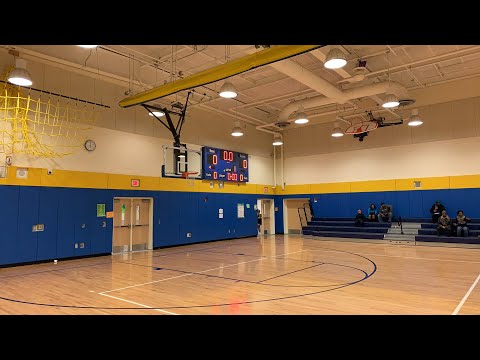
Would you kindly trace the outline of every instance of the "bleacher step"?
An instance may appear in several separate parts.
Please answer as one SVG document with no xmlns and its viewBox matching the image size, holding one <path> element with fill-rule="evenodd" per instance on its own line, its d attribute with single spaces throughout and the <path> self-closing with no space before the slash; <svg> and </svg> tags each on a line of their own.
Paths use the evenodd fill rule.
<svg viewBox="0 0 480 360">
<path fill-rule="evenodd" d="M 410 241 L 415 242 L 415 235 L 407 234 L 401 235 L 403 234 L 390 234 L 388 233 L 384 235 L 384 239 L 389 240 L 395 240 Z"/>
<path fill-rule="evenodd" d="M 405 229 L 404 227 L 403 232 L 406 235 L 418 235 L 418 229 Z M 388 230 L 388 234 L 400 234 L 401 236 L 401 231 L 403 231 L 399 228 L 391 228 Z"/>
</svg>

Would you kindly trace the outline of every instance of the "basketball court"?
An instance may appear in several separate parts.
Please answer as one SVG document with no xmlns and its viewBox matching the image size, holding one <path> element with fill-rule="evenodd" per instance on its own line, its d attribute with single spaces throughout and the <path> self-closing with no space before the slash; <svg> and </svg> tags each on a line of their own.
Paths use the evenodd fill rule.
<svg viewBox="0 0 480 360">
<path fill-rule="evenodd" d="M 480 277 L 479 249 L 396 246 L 367 243 L 309 239 L 291 235 L 221 241 L 150 251 L 44 264 L 2 269 L 0 277 L 2 284 L 0 295 L 2 301 L 1 314 L 144 314 L 150 315 L 223 314 L 384 314 L 477 314 L 480 310 L 480 289 L 473 287 Z"/>
<path fill-rule="evenodd" d="M 0 45 L 0 66 L 3 75 L 0 112 L 0 315 L 366 315 L 480 315 L 480 168 L 476 160 L 480 155 L 480 45 L 111 45 Z"/>
</svg>

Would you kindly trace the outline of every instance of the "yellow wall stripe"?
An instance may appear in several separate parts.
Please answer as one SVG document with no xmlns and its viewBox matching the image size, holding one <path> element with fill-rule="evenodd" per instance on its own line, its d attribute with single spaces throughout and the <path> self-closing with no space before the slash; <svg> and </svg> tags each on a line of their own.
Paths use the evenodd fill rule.
<svg viewBox="0 0 480 360">
<path fill-rule="evenodd" d="M 145 176 L 114 174 L 88 172 L 64 170 L 54 170 L 52 174 L 48 176 L 47 169 L 37 168 L 24 168 L 28 170 L 28 175 L 26 179 L 18 179 L 16 175 L 17 167 L 12 166 L 8 168 L 7 178 L 0 179 L 0 185 L 13 185 L 36 186 L 58 187 L 81 188 L 115 189 L 122 190 L 146 190 L 169 191 L 200 192 L 223 193 L 254 194 L 275 195 L 271 185 L 240 183 L 231 183 L 225 182 L 223 188 L 219 188 L 219 181 L 213 181 L 214 187 L 210 188 L 210 181 L 196 180 L 191 180 Z M 136 179 L 140 180 L 140 187 L 131 187 L 131 179 Z"/>
<path fill-rule="evenodd" d="M 51 187 L 88 188 L 134 190 L 178 191 L 191 192 L 230 193 L 245 194 L 282 195 L 344 193 L 386 191 L 426 190 L 443 189 L 480 188 L 480 175 L 468 175 L 437 177 L 415 178 L 332 183 L 286 185 L 284 191 L 278 184 L 275 189 L 270 185 L 224 182 L 224 187 L 219 189 L 219 181 L 214 181 L 214 187 L 210 188 L 210 181 L 167 178 L 144 176 L 87 172 L 66 170 L 54 170 L 52 175 L 47 175 L 47 169 L 37 168 L 28 168 L 28 178 L 19 180 L 16 175 L 17 167 L 11 166 L 8 170 L 7 178 L 0 179 L 0 185 L 46 186 Z M 140 179 L 140 187 L 131 187 L 131 179 Z M 414 181 L 421 181 L 421 188 L 414 189 Z"/>
</svg>

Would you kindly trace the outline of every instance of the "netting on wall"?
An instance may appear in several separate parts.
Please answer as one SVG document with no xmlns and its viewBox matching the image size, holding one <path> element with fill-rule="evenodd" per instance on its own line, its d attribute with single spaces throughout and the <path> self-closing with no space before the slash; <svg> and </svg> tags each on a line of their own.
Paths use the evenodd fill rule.
<svg viewBox="0 0 480 360">
<path fill-rule="evenodd" d="M 0 93 L 0 155 L 23 154 L 46 158 L 62 157 L 73 153 L 75 149 L 83 145 L 86 138 L 86 132 L 97 120 L 99 113 L 94 105 L 78 100 L 66 99 L 47 93 L 29 91 L 6 83 Z"/>
</svg>

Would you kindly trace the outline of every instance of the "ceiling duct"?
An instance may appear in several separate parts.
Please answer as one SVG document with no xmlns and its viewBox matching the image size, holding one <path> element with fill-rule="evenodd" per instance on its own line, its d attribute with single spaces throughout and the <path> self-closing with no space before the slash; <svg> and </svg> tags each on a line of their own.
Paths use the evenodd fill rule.
<svg viewBox="0 0 480 360">
<path fill-rule="evenodd" d="M 135 95 L 124 99 L 119 102 L 119 105 L 124 108 L 144 103 L 168 96 L 179 92 L 222 80 L 268 64 L 272 64 L 285 59 L 322 47 L 321 45 L 277 45 L 245 56 L 186 77 Z"/>
</svg>

